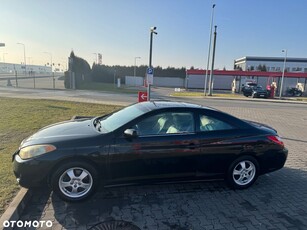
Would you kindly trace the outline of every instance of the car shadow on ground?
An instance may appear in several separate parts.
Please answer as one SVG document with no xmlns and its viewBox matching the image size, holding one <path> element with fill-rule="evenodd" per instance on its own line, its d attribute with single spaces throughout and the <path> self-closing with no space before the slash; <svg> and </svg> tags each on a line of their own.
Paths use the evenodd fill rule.
<svg viewBox="0 0 307 230">
<path fill-rule="evenodd" d="M 31 203 L 26 209 L 22 217 L 25 220 L 51 220 L 54 224 L 54 230 L 58 225 L 68 229 L 88 229 L 98 223 L 110 220 L 121 220 L 130 222 L 142 229 L 205 229 L 209 228 L 234 229 L 238 228 L 275 229 L 307 229 L 307 171 L 288 168 L 283 168 L 282 170 L 269 174 L 261 176 L 251 188 L 244 190 L 232 190 L 227 187 L 226 183 L 222 181 L 155 185 L 131 186 L 108 188 L 100 188 L 96 194 L 86 201 L 78 203 L 70 203 L 62 201 L 55 195 L 47 191 L 35 190 Z"/>
</svg>

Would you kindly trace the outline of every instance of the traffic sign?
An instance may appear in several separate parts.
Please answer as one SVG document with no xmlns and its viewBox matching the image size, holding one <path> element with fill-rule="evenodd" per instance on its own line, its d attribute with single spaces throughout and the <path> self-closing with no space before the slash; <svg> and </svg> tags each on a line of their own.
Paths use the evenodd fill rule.
<svg viewBox="0 0 307 230">
<path fill-rule="evenodd" d="M 154 72 L 153 68 L 148 67 L 146 71 L 146 77 L 147 83 L 148 85 L 152 85 L 153 83 L 153 78 Z"/>
<path fill-rule="evenodd" d="M 140 102 L 147 101 L 147 92 L 143 92 L 139 91 L 138 94 L 138 102 Z"/>
<path fill-rule="evenodd" d="M 146 73 L 150 75 L 153 75 L 154 71 L 153 68 L 148 67 Z"/>
<path fill-rule="evenodd" d="M 153 85 L 153 75 L 151 74 L 147 74 L 147 84 L 152 85 Z"/>
</svg>

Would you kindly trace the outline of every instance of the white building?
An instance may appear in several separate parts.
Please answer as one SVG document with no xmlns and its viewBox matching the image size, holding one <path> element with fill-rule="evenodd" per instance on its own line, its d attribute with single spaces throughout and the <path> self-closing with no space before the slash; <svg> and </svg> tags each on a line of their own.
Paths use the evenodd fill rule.
<svg viewBox="0 0 307 230">
<path fill-rule="evenodd" d="M 11 63 L 7 63 L 1 62 L 0 65 L 0 74 L 8 74 L 10 75 L 15 74 L 15 70 L 19 75 L 21 74 L 25 74 L 25 70 L 27 73 L 27 75 L 32 74 L 39 75 L 37 74 L 46 75 L 51 75 L 52 71 L 50 66 L 29 65 L 17 64 Z"/>
<path fill-rule="evenodd" d="M 284 61 L 284 57 L 259 57 L 247 56 L 235 60 L 234 63 L 234 69 L 240 69 L 244 71 L 251 71 L 256 70 L 254 71 L 259 71 L 263 70 L 260 68 L 265 68 L 265 71 L 270 72 L 282 72 L 283 70 Z M 286 69 L 285 67 L 286 72 L 302 72 L 307 73 L 307 58 L 293 58 L 287 57 L 286 60 Z"/>
</svg>

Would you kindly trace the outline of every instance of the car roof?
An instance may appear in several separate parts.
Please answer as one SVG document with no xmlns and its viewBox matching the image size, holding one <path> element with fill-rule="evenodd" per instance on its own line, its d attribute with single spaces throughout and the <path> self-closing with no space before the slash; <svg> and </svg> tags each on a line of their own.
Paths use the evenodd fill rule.
<svg viewBox="0 0 307 230">
<path fill-rule="evenodd" d="M 138 103 L 138 105 L 147 110 L 151 111 L 160 109 L 171 108 L 190 108 L 203 109 L 207 109 L 216 111 L 216 109 L 208 107 L 205 107 L 197 104 L 182 102 L 167 101 L 161 100 L 152 100 L 154 101 L 149 101 Z"/>
</svg>

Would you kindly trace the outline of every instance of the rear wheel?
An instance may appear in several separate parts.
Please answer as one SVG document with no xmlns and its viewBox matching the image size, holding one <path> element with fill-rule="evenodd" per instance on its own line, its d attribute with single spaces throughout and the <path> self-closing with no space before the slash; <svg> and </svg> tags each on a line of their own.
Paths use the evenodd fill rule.
<svg viewBox="0 0 307 230">
<path fill-rule="evenodd" d="M 51 181 L 51 185 L 54 192 L 62 199 L 68 201 L 80 201 L 85 199 L 92 195 L 97 187 L 98 183 L 98 175 L 97 171 L 93 166 L 89 164 L 84 162 L 80 162 L 76 161 L 77 162 L 72 162 L 61 165 L 55 172 L 52 177 Z"/>
<path fill-rule="evenodd" d="M 259 166 L 259 165 L 256 159 L 250 156 L 242 156 L 234 161 L 230 166 L 228 172 L 226 176 L 227 177 L 227 181 L 232 188 L 237 189 L 244 189 L 250 187 L 256 180 L 258 176 Z"/>
</svg>

